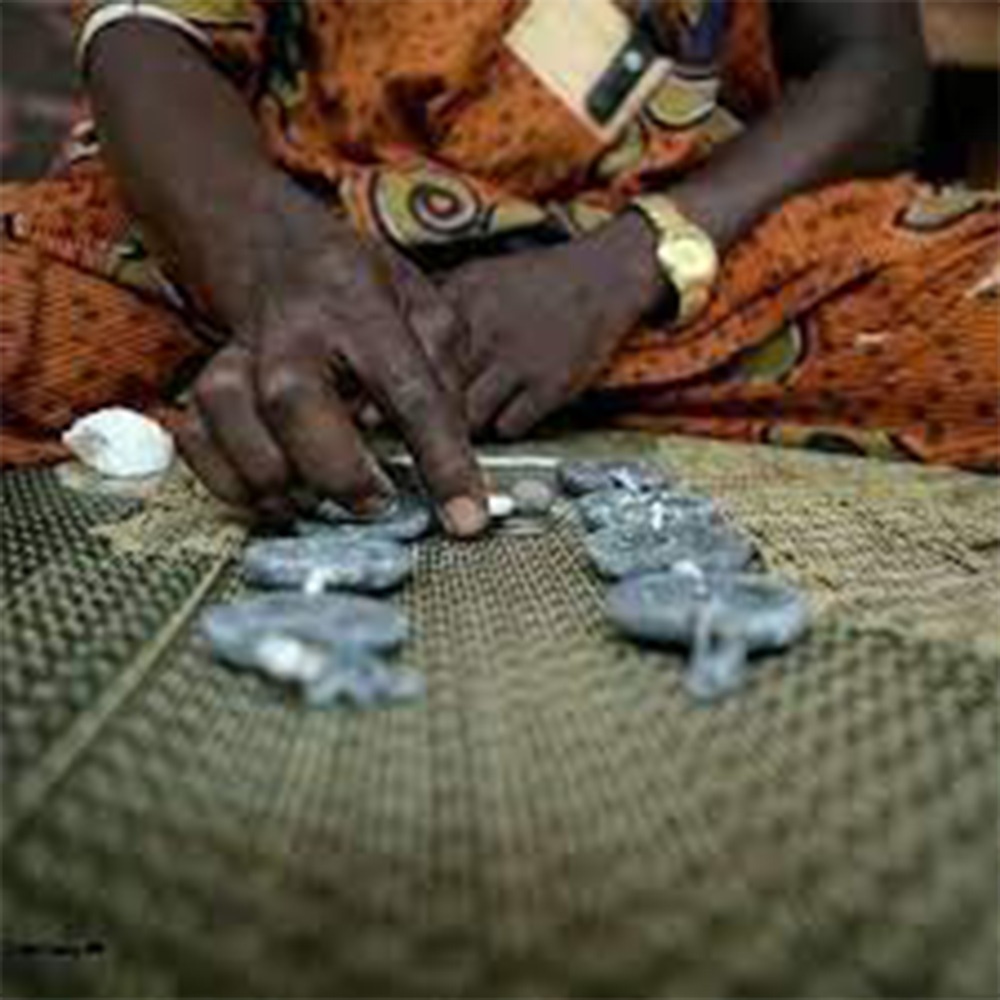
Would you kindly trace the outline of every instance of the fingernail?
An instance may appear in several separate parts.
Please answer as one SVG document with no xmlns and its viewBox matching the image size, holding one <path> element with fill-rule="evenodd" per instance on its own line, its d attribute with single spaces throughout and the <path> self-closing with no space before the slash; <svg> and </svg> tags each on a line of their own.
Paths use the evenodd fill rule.
<svg viewBox="0 0 1000 1000">
<path fill-rule="evenodd" d="M 451 533 L 459 537 L 469 537 L 481 533 L 488 524 L 488 516 L 482 504 L 469 496 L 461 496 L 452 499 L 445 504 L 443 510 L 443 516 L 446 526 Z"/>
<path fill-rule="evenodd" d="M 375 483 L 374 491 L 365 495 L 354 498 L 350 504 L 350 509 L 355 513 L 363 517 L 377 517 L 386 512 L 397 499 L 397 491 L 394 483 L 388 474 L 378 462 L 372 459 L 369 466 L 372 477 Z"/>
<path fill-rule="evenodd" d="M 354 514 L 367 518 L 376 518 L 388 512 L 397 498 L 394 492 L 373 493 L 356 499 L 351 503 L 350 508 Z"/>
</svg>

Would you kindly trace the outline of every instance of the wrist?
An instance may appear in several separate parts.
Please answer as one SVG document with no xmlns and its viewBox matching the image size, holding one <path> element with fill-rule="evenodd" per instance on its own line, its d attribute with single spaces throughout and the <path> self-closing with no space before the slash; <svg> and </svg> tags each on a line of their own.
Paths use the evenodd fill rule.
<svg viewBox="0 0 1000 1000">
<path fill-rule="evenodd" d="M 672 290 L 672 314 L 663 310 L 652 320 L 659 325 L 683 326 L 697 319 L 709 306 L 718 278 L 720 267 L 718 249 L 710 234 L 690 218 L 672 197 L 654 194 L 641 196 L 632 200 L 629 207 L 642 219 L 656 239 L 656 257 L 665 285 Z"/>
<path fill-rule="evenodd" d="M 601 269 L 608 277 L 609 285 L 628 298 L 632 311 L 641 316 L 675 308 L 676 304 L 676 293 L 664 275 L 658 263 L 656 234 L 637 212 L 625 210 L 594 235 L 607 264 Z"/>
</svg>

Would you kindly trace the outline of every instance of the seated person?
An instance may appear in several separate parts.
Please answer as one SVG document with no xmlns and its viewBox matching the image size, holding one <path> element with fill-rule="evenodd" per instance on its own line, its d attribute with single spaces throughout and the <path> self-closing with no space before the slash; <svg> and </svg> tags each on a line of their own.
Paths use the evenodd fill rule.
<svg viewBox="0 0 1000 1000">
<path fill-rule="evenodd" d="M 997 205 L 923 189 L 906 174 L 919 140 L 928 83 L 916 0 L 848 4 L 834 0 L 79 0 L 80 56 L 97 125 L 80 124 L 68 166 L 45 182 L 3 188 L 2 309 L 4 461 L 13 465 L 57 456 L 59 431 L 84 412 L 114 403 L 161 413 L 182 388 L 192 390 L 177 432 L 188 463 L 217 496 L 275 518 L 288 517 L 300 488 L 374 510 L 388 487 L 364 440 L 373 419 L 384 420 L 406 441 L 451 531 L 470 536 L 484 526 L 483 489 L 469 440 L 484 433 L 515 439 L 572 402 L 610 424 L 748 440 L 811 444 L 989 470 L 998 462 Z"/>
</svg>

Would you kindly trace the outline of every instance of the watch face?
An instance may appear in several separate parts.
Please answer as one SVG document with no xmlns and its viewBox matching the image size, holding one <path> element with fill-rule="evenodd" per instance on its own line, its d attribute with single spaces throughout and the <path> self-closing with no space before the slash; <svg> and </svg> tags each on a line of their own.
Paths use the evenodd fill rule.
<svg viewBox="0 0 1000 1000">
<path fill-rule="evenodd" d="M 712 248 L 699 237 L 680 237 L 669 240 L 664 246 L 664 258 L 677 280 L 694 284 L 709 282 L 713 280 L 716 270 L 716 259 Z"/>
</svg>

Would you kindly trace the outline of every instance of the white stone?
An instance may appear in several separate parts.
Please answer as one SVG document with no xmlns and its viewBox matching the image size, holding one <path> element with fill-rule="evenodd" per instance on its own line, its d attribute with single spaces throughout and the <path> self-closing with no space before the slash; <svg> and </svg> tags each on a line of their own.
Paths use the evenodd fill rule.
<svg viewBox="0 0 1000 1000">
<path fill-rule="evenodd" d="M 498 519 L 504 519 L 510 517 L 514 512 L 516 508 L 516 503 L 513 497 L 507 494 L 490 494 L 487 499 L 488 507 L 488 512 L 491 518 Z"/>
<path fill-rule="evenodd" d="M 105 476 L 120 478 L 132 478 L 153 476 L 168 469 L 174 457 L 174 444 L 172 436 L 156 422 L 135 411 L 119 407 L 113 407 L 96 411 L 76 421 L 62 436 L 62 441 L 81 462 Z"/>
<path fill-rule="evenodd" d="M 326 657 L 319 648 L 312 646 L 293 636 L 277 632 L 264 636 L 259 643 L 257 653 L 260 664 L 267 673 L 278 679 L 300 682 L 306 684 L 313 682 L 323 674 Z"/>
</svg>

